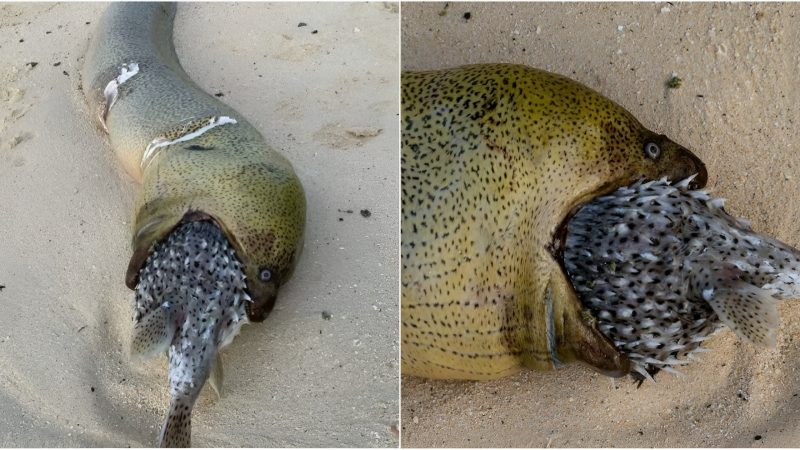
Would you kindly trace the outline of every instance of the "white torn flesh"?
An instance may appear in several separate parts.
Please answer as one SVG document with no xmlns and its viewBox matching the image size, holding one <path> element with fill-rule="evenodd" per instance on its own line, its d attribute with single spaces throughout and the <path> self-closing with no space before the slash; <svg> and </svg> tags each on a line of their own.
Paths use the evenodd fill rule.
<svg viewBox="0 0 800 450">
<path fill-rule="evenodd" d="M 139 67 L 137 63 L 132 62 L 127 64 L 122 64 L 119 75 L 107 84 L 104 90 L 104 95 L 106 102 L 106 106 L 101 120 L 104 126 L 108 113 L 118 98 L 118 87 L 134 76 L 139 73 Z"/>
<path fill-rule="evenodd" d="M 227 116 L 214 116 L 209 119 L 206 125 L 196 130 L 179 137 L 173 140 L 169 140 L 164 137 L 159 137 L 155 139 L 148 145 L 143 154 L 140 166 L 143 170 L 147 168 L 151 162 L 158 153 L 160 149 L 177 143 L 189 141 L 198 137 L 215 127 L 227 124 L 237 124 L 236 120 Z"/>
</svg>

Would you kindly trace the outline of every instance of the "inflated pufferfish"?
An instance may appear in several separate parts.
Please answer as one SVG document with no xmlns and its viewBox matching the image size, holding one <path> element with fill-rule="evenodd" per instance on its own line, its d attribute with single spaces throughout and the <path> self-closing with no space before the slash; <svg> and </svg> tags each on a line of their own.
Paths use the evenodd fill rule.
<svg viewBox="0 0 800 450">
<path fill-rule="evenodd" d="M 707 176 L 704 164 L 688 150 L 642 126 L 629 112 L 601 95 L 568 78 L 524 66 L 499 64 L 469 66 L 448 70 L 402 73 L 402 88 L 402 254 L 402 371 L 406 374 L 435 378 L 493 379 L 515 372 L 524 367 L 550 369 L 572 361 L 583 361 L 606 375 L 623 376 L 632 370 L 631 363 L 597 327 L 595 318 L 582 306 L 563 269 L 563 244 L 567 221 L 578 207 L 597 197 L 641 179 L 682 179 L 695 174 L 694 187 L 704 186 Z"/>
<path fill-rule="evenodd" d="M 689 190 L 687 180 L 672 184 L 663 179 L 621 188 L 582 207 L 569 222 L 564 255 L 567 272 L 583 303 L 597 319 L 598 326 L 632 362 L 632 368 L 645 379 L 659 370 L 676 372 L 674 367 L 690 362 L 704 340 L 725 324 L 741 338 L 758 346 L 773 347 L 778 323 L 777 301 L 800 298 L 800 250 L 752 231 L 748 222 L 730 216 L 724 209 L 723 199 L 713 198 L 703 191 Z"/>
<path fill-rule="evenodd" d="M 133 252 L 125 283 L 136 292 L 136 311 L 131 353 L 136 357 L 150 357 L 169 351 L 170 408 L 161 431 L 161 446 L 190 446 L 191 410 L 207 378 L 211 377 L 212 386 L 220 389 L 222 372 L 218 349 L 231 341 L 243 323 L 262 321 L 273 307 L 280 286 L 289 280 L 302 248 L 305 219 L 304 191 L 290 163 L 270 146 L 250 123 L 234 110 L 205 93 L 188 77 L 177 59 L 171 37 L 176 5 L 156 3 L 111 3 L 98 25 L 88 52 L 83 73 L 83 88 L 93 111 L 108 134 L 115 153 L 129 174 L 142 184 L 133 225 Z"/>
</svg>

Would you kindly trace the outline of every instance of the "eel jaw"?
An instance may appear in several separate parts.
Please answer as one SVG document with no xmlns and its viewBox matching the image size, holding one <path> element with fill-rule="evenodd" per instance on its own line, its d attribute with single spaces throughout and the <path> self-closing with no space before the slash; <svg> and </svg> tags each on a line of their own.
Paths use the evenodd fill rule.
<svg viewBox="0 0 800 450">
<path fill-rule="evenodd" d="M 245 302 L 245 310 L 250 322 L 259 323 L 264 321 L 273 308 L 277 298 L 278 292 L 278 286 L 273 283 L 256 283 L 248 283 L 248 290 L 252 300 Z"/>
</svg>

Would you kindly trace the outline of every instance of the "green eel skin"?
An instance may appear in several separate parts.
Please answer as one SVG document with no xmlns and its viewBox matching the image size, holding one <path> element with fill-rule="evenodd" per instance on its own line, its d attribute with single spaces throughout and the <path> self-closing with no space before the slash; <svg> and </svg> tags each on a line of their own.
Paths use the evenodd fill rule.
<svg viewBox="0 0 800 450">
<path fill-rule="evenodd" d="M 174 4 L 150 3 L 112 3 L 100 21 L 89 48 L 83 73 L 83 89 L 91 109 L 108 133 L 114 151 L 128 173 L 143 185 L 136 206 L 133 228 L 133 252 L 125 282 L 132 289 L 136 286 L 139 271 L 153 247 L 181 223 L 194 220 L 213 220 L 221 227 L 245 267 L 248 290 L 253 302 L 248 304 L 247 313 L 250 321 L 261 322 L 273 307 L 279 287 L 289 279 L 302 249 L 305 218 L 305 198 L 303 189 L 290 163 L 266 143 L 258 131 L 240 114 L 201 90 L 183 70 L 174 50 L 172 31 L 176 8 Z M 190 133 L 201 131 L 215 119 L 221 123 L 194 137 Z M 116 84 L 117 95 L 110 93 Z M 259 277 L 268 272 L 271 277 Z"/>
</svg>

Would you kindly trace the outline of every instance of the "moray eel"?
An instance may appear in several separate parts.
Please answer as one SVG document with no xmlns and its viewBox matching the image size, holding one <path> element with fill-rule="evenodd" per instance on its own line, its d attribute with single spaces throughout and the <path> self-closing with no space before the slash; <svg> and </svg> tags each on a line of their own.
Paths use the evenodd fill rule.
<svg viewBox="0 0 800 450">
<path fill-rule="evenodd" d="M 291 164 L 265 142 L 260 133 L 240 114 L 201 90 L 183 70 L 173 48 L 172 33 L 176 5 L 157 3 L 112 3 L 98 24 L 85 59 L 81 82 L 92 114 L 107 132 L 116 156 L 129 175 L 141 184 L 133 220 L 132 255 L 126 276 L 127 287 L 136 290 L 136 314 L 132 342 L 132 356 L 142 358 L 169 352 L 170 409 L 161 431 L 161 446 L 190 446 L 191 409 L 207 377 L 214 387 L 221 387 L 221 364 L 217 350 L 232 340 L 242 323 L 263 321 L 273 307 L 281 285 L 290 278 L 302 249 L 305 218 L 305 195 Z"/>
<path fill-rule="evenodd" d="M 689 190 L 688 179 L 672 185 L 663 179 L 621 188 L 582 207 L 569 222 L 564 255 L 566 270 L 582 302 L 597 320 L 598 326 L 632 362 L 633 369 L 645 380 L 660 370 L 679 372 L 673 367 L 689 363 L 705 339 L 725 324 L 741 338 L 760 347 L 774 347 L 778 322 L 777 301 L 800 298 L 800 252 L 790 246 L 754 232 L 747 222 L 730 216 L 724 209 L 724 200 L 710 197 L 705 191 Z"/>
<path fill-rule="evenodd" d="M 687 149 L 645 128 L 629 112 L 596 92 L 568 78 L 524 66 L 499 64 L 402 74 L 402 187 L 401 354 L 403 374 L 446 379 L 494 379 L 524 368 L 550 369 L 579 360 L 608 375 L 621 376 L 631 372 L 631 363 L 598 328 L 590 312 L 582 306 L 563 269 L 563 247 L 567 221 L 577 208 L 594 198 L 641 179 L 682 179 L 697 173 L 693 187 L 702 187 L 708 177 L 703 163 Z"/>
</svg>

